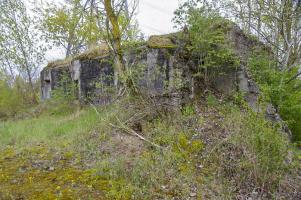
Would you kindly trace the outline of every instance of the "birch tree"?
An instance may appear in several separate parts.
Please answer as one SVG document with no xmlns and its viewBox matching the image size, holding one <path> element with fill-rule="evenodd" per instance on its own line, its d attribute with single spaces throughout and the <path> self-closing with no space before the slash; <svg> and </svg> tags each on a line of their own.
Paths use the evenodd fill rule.
<svg viewBox="0 0 301 200">
<path fill-rule="evenodd" d="M 33 97 L 32 101 L 36 101 L 34 82 L 38 75 L 39 70 L 41 65 L 44 60 L 44 56 L 45 48 L 40 41 L 39 34 L 35 31 L 35 27 L 34 20 L 29 16 L 25 5 L 23 1 L 17 0 L 5 0 L 0 2 L 0 38 L 1 36 L 0 45 L 1 61 L 4 66 L 9 73 L 13 77 L 17 75 L 22 76 L 24 80 L 26 80 L 30 87 L 30 91 Z"/>
<path fill-rule="evenodd" d="M 36 12 L 42 16 L 40 20 L 41 24 L 40 30 L 43 32 L 44 39 L 51 44 L 65 49 L 65 57 L 77 54 L 82 51 L 88 48 L 92 44 L 96 44 L 100 42 L 103 37 L 103 30 L 98 26 L 100 25 L 99 21 L 101 18 L 96 18 L 95 7 L 95 0 L 73 0 L 69 1 L 66 0 L 61 2 L 62 4 L 58 5 L 54 3 L 50 4 L 50 3 L 41 4 L 40 8 L 36 8 Z"/>
</svg>

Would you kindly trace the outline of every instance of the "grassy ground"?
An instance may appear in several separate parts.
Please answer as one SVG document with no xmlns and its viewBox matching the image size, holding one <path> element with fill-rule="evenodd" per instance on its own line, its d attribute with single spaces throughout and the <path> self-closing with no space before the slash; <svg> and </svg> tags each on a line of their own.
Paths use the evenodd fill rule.
<svg viewBox="0 0 301 200">
<path fill-rule="evenodd" d="M 30 143 L 45 142 L 56 142 L 56 140 L 67 140 L 64 142 L 69 142 L 71 138 L 78 136 L 87 132 L 94 128 L 97 122 L 97 117 L 93 111 L 88 109 L 73 113 L 69 115 L 57 116 L 42 116 L 37 118 L 21 120 L 17 121 L 10 121 L 0 124 L 1 140 L 0 144 L 3 146 L 6 145 L 13 145 L 19 147 L 23 146 Z"/>
<path fill-rule="evenodd" d="M 184 107 L 180 110 L 168 110 L 163 106 L 157 105 L 138 99 L 125 99 L 108 106 L 79 108 L 74 106 L 58 105 L 40 111 L 38 115 L 23 120 L 0 122 L 0 199 L 231 199 L 235 198 L 272 199 L 298 199 L 300 195 L 300 157 L 285 137 L 279 131 L 279 127 L 269 124 L 262 116 L 209 95 L 200 101 Z"/>
</svg>

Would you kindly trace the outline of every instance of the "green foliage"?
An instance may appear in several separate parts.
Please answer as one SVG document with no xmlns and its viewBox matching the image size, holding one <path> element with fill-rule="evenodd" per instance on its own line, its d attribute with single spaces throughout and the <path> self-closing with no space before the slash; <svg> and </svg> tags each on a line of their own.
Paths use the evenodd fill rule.
<svg viewBox="0 0 301 200">
<path fill-rule="evenodd" d="M 258 156 L 257 161 L 259 163 L 257 166 L 263 174 L 265 172 L 271 175 L 280 169 L 285 169 L 285 159 L 287 155 L 288 151 L 288 142 L 280 132 L 277 128 L 272 128 L 271 124 L 267 123 L 263 116 L 256 116 L 256 114 L 250 114 L 244 119 L 246 120 L 244 123 L 246 128 L 244 130 L 245 137 L 249 137 L 243 142 L 249 143 L 250 147 L 249 148 Z M 262 181 L 268 181 L 270 177 L 260 177 L 263 178 L 267 178 Z"/>
<path fill-rule="evenodd" d="M 243 93 L 241 92 L 237 92 L 233 94 L 232 99 L 233 97 L 233 102 L 242 107 L 247 108 L 249 107 L 245 100 L 245 97 Z"/>
<path fill-rule="evenodd" d="M 52 42 L 55 46 L 63 46 L 66 50 L 66 56 L 77 54 L 84 48 L 92 44 L 97 44 L 103 37 L 103 33 L 98 26 L 98 22 L 102 24 L 96 16 L 95 17 L 94 9 L 91 7 L 89 12 L 87 12 L 87 5 L 83 5 L 82 1 L 76 0 L 66 1 L 65 0 L 66 6 L 62 7 L 54 4 L 41 5 L 41 8 L 37 8 L 37 13 L 42 16 L 40 29 L 43 33 L 43 37 L 48 41 Z"/>
<path fill-rule="evenodd" d="M 59 80 L 54 90 L 51 91 L 51 99 L 48 100 L 44 103 L 49 105 L 47 107 L 47 112 L 51 113 L 53 115 L 63 115 L 70 114 L 75 110 L 73 109 L 79 107 L 78 96 L 78 84 L 72 80 L 69 73 L 67 72 L 62 72 L 59 76 Z"/>
<path fill-rule="evenodd" d="M 0 146 L 0 167 L 3 173 L 0 177 L 0 185 L 6 188 L 4 195 L 16 197 L 21 194 L 25 198 L 36 198 L 48 196 L 55 198 L 82 198 L 87 199 L 91 198 L 118 199 L 170 199 L 174 198 L 187 199 L 196 195 L 198 199 L 211 195 L 217 199 L 232 199 L 242 193 L 250 194 L 255 187 L 262 189 L 263 195 L 275 194 L 279 188 L 280 182 L 291 166 L 286 161 L 288 153 L 288 141 L 278 131 L 279 126 L 273 126 L 265 120 L 263 116 L 247 111 L 241 112 L 237 106 L 225 102 L 219 103 L 214 106 L 192 104 L 185 107 L 182 111 L 169 112 L 164 115 L 154 116 L 150 114 L 145 118 L 137 120 L 137 107 L 142 108 L 141 113 L 149 112 L 159 108 L 149 107 L 140 100 L 132 99 L 122 99 L 108 106 L 78 109 L 73 108 L 73 112 L 67 113 L 53 113 L 51 109 L 45 108 L 42 114 L 34 118 L 16 121 L 0 122 L 0 131 L 1 135 Z M 120 121 L 130 128 L 132 120 L 141 124 L 140 135 L 163 148 L 155 148 L 139 138 L 108 124 L 116 124 Z M 11 148 L 16 149 L 22 153 L 16 154 Z M 16 186 L 20 192 L 15 194 Z M 212 99 L 216 99 L 211 93 Z"/>
<path fill-rule="evenodd" d="M 299 79 L 289 81 L 296 73 L 298 69 L 296 67 L 289 72 L 283 71 L 278 70 L 276 62 L 269 58 L 266 52 L 255 52 L 253 56 L 249 59 L 248 66 L 252 73 L 256 81 L 260 86 L 260 88 L 263 93 L 264 100 L 272 103 L 278 110 L 282 118 L 287 122 L 289 127 L 293 133 L 293 140 L 297 143 L 301 141 L 301 91 L 298 87 L 301 83 Z"/>
<path fill-rule="evenodd" d="M 69 73 L 67 72 L 65 72 L 60 75 L 60 81 L 59 79 L 58 85 L 52 92 L 51 96 L 54 101 L 66 101 L 70 102 L 75 101 L 78 95 L 78 85 L 73 81 L 72 80 Z"/>
<path fill-rule="evenodd" d="M 188 105 L 182 108 L 182 114 L 185 116 L 191 116 L 195 114 L 195 109 L 193 105 Z"/>
<path fill-rule="evenodd" d="M 77 0 L 64 0 L 62 4 L 41 3 L 40 8 L 36 8 L 37 15 L 41 16 L 40 21 L 40 29 L 43 33 L 43 37 L 46 41 L 51 42 L 56 46 L 63 47 L 66 51 L 66 57 L 75 55 L 94 46 L 96 46 L 102 43 L 113 44 L 111 29 L 107 23 L 108 17 L 101 10 L 104 6 L 102 1 L 91 1 L 93 2 Z M 137 22 L 133 19 L 128 19 L 123 3 L 121 6 L 118 2 L 115 2 L 114 12 L 118 13 L 118 23 L 120 27 L 122 43 L 135 40 L 139 37 L 139 31 Z M 136 2 L 132 2 L 132 4 L 134 10 Z"/>
<path fill-rule="evenodd" d="M 13 116 L 22 109 L 24 105 L 22 99 L 22 97 L 18 91 L 17 88 L 13 88 L 9 87 L 7 83 L 3 81 L 0 80 L 0 118 L 5 118 Z"/>
<path fill-rule="evenodd" d="M 215 96 L 211 93 L 209 93 L 206 99 L 207 103 L 207 104 L 209 107 L 213 107 L 218 105 L 218 102 Z"/>
<path fill-rule="evenodd" d="M 9 119 L 10 118 L 16 118 L 21 117 L 26 114 L 26 111 L 31 109 L 34 105 L 32 101 L 32 93 L 27 91 L 30 91 L 31 89 L 29 85 L 20 77 L 16 77 L 16 79 L 11 81 L 8 81 L 0 78 L 0 119 L 5 120 Z"/>
<path fill-rule="evenodd" d="M 279 182 L 287 171 L 289 166 L 285 161 L 288 155 L 289 141 L 280 131 L 279 126 L 274 126 L 265 120 L 263 115 L 250 111 L 243 113 L 233 105 L 225 110 L 225 121 L 223 124 L 232 134 L 230 138 L 222 144 L 219 151 L 224 152 L 232 151 L 230 149 L 234 150 L 233 155 L 234 158 L 228 157 L 223 157 L 219 156 L 226 167 L 230 166 L 228 173 L 224 175 L 231 180 L 236 180 L 239 185 L 237 187 L 245 187 L 245 184 L 251 184 L 250 181 L 259 187 L 265 185 L 266 189 L 271 192 L 275 192 L 279 185 Z"/>
<path fill-rule="evenodd" d="M 199 69 L 200 73 L 197 73 L 196 76 L 203 76 L 207 84 L 211 77 L 212 78 L 225 70 L 234 69 L 238 66 L 239 62 L 226 38 L 226 35 L 228 28 L 231 24 L 230 22 L 221 17 L 217 13 L 212 10 L 205 7 L 201 7 L 199 8 L 196 6 L 185 4 L 186 5 L 176 12 L 176 16 L 175 20 L 178 25 L 184 24 L 188 25 L 188 33 L 183 33 L 190 35 L 185 38 L 189 40 L 187 47 L 188 50 L 192 56 L 198 58 Z M 184 11 L 186 17 L 183 19 L 181 19 Z"/>
<path fill-rule="evenodd" d="M 34 83 L 38 75 L 39 67 L 44 63 L 44 54 L 46 50 L 44 42 L 40 41 L 39 33 L 35 31 L 36 27 L 35 20 L 29 13 L 25 3 L 21 0 L 0 1 L 0 22 L 1 20 L 0 29 L 0 64 L 5 73 L 15 79 L 20 75 L 24 81 L 24 83 L 29 85 L 28 91 L 26 91 L 31 93 L 32 102 L 37 102 L 36 93 L 34 86 Z"/>
<path fill-rule="evenodd" d="M 228 24 L 225 20 L 213 13 L 206 14 L 205 11 L 206 10 L 199 9 L 192 11 L 188 20 L 188 24 L 190 25 L 189 30 L 192 45 L 190 46 L 192 53 L 197 54 L 201 54 L 201 60 L 205 63 L 201 66 L 205 68 L 214 67 L 219 67 L 227 65 L 233 63 L 233 55 L 230 48 L 226 46 L 225 39 L 225 34 L 222 25 L 224 23 Z"/>
</svg>

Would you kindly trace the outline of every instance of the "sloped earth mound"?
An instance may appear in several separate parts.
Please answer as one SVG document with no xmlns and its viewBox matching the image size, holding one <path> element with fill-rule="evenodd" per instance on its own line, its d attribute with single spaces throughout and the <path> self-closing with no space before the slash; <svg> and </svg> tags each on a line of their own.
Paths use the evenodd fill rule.
<svg viewBox="0 0 301 200">
<path fill-rule="evenodd" d="M 122 101 L 116 103 L 109 108 L 102 108 L 92 107 L 98 120 L 89 131 L 71 137 L 77 138 L 66 143 L 63 133 L 51 142 L 42 140 L 30 145 L 19 147 L 12 145 L 1 149 L 0 156 L 0 199 L 273 199 L 301 199 L 300 151 L 291 147 L 286 137 L 280 134 L 278 126 L 270 124 L 259 114 L 255 114 L 242 104 L 238 105 L 210 94 L 205 97 L 201 97 L 199 101 L 182 107 L 181 110 L 170 110 L 168 106 L 143 99 Z M 81 110 L 78 115 L 66 116 L 67 121 L 86 120 L 80 117 L 86 110 Z"/>
</svg>

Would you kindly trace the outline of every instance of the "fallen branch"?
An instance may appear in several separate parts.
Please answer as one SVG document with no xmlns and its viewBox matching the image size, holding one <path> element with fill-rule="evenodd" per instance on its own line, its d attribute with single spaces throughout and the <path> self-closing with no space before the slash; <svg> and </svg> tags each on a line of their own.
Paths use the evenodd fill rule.
<svg viewBox="0 0 301 200">
<path fill-rule="evenodd" d="M 163 147 L 157 144 L 156 144 L 145 138 L 141 135 L 137 133 L 137 132 L 123 124 L 117 116 L 116 117 L 117 121 L 119 122 L 120 126 L 115 125 L 111 123 L 107 123 L 114 128 L 122 130 L 133 136 L 135 136 L 144 141 L 161 150 L 163 149 Z M 100 116 L 100 114 L 97 109 L 95 105 L 92 103 L 90 103 L 91 106 L 95 111 L 98 116 Z"/>
<path fill-rule="evenodd" d="M 156 144 L 145 138 L 132 129 L 126 126 L 120 121 L 118 117 L 116 117 L 117 121 L 119 122 L 120 126 L 115 125 L 111 123 L 108 124 L 114 128 L 116 128 L 124 131 L 131 135 L 135 136 L 144 141 L 161 150 L 163 149 L 163 147 L 157 144 Z"/>
</svg>

